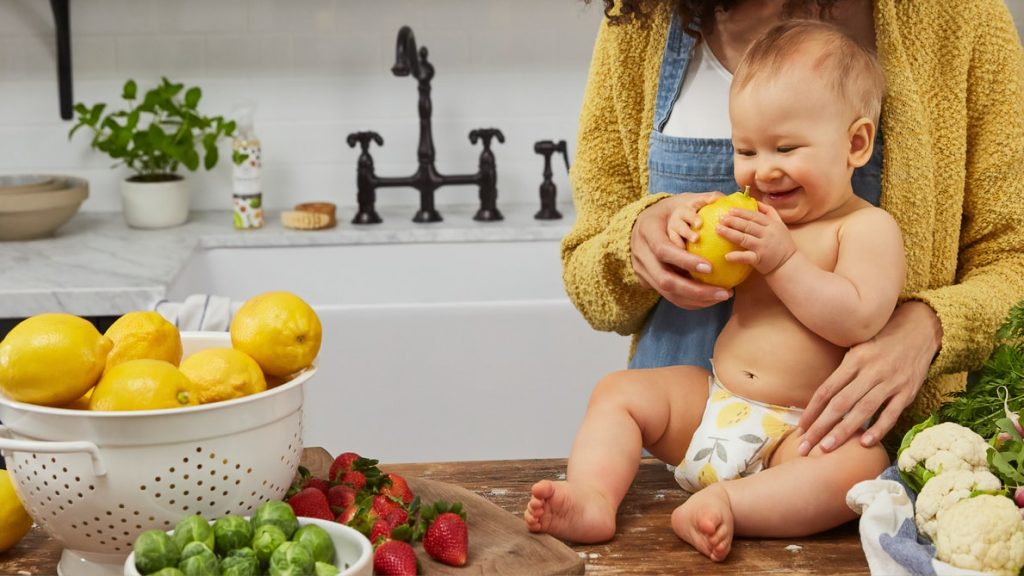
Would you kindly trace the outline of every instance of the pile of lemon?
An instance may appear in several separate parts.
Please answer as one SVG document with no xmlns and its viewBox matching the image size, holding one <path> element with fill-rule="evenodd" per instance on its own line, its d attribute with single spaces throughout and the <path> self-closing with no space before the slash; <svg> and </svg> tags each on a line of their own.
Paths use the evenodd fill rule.
<svg viewBox="0 0 1024 576">
<path fill-rule="evenodd" d="M 323 330 L 313 308 L 292 292 L 268 292 L 247 300 L 233 317 L 230 328 L 231 348 L 204 348 L 182 360 L 183 350 L 179 330 L 155 311 L 126 312 L 101 334 L 90 321 L 70 314 L 54 313 L 35 315 L 16 325 L 0 343 L 0 390 L 15 401 L 47 406 L 106 411 L 164 409 L 211 403 L 254 394 L 287 380 L 310 366 L 319 352 Z"/>
</svg>

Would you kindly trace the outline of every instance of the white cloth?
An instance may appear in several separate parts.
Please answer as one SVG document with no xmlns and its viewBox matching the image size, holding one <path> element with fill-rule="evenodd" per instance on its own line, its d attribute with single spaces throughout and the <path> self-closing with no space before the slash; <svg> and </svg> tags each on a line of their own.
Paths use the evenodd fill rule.
<svg viewBox="0 0 1024 576">
<path fill-rule="evenodd" d="M 186 297 L 183 302 L 171 302 L 164 299 L 154 304 L 153 309 L 182 331 L 225 331 L 229 329 L 232 316 L 241 304 L 233 304 L 230 298 L 205 294 L 194 294 Z"/>
<path fill-rule="evenodd" d="M 730 139 L 731 133 L 728 105 L 732 75 L 718 60 L 704 42 L 700 42 L 694 48 L 680 92 L 662 132 L 668 136 L 695 138 Z"/>
<path fill-rule="evenodd" d="M 871 574 L 875 576 L 985 576 L 980 572 L 958 568 L 936 559 L 933 546 L 919 541 L 915 524 L 913 503 L 904 485 L 894 479 L 882 479 L 895 477 L 894 467 L 890 467 L 878 479 L 862 481 L 848 491 L 846 499 L 847 505 L 860 515 L 859 530 L 862 544 Z"/>
</svg>

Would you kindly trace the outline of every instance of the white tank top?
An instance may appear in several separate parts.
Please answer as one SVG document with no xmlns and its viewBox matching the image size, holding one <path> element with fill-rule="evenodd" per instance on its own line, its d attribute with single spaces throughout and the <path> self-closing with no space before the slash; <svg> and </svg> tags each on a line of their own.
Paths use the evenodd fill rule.
<svg viewBox="0 0 1024 576">
<path fill-rule="evenodd" d="M 728 111 L 728 99 L 732 75 L 718 60 L 704 42 L 699 42 L 694 48 L 682 86 L 681 92 L 675 102 L 663 131 L 664 135 L 680 137 L 727 139 L 731 138 L 731 129 Z"/>
</svg>

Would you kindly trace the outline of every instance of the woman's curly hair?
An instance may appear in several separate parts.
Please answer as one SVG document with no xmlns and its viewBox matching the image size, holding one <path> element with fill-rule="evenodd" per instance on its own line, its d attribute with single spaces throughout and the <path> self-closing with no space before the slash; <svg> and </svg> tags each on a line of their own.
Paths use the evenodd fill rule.
<svg viewBox="0 0 1024 576">
<path fill-rule="evenodd" d="M 674 5 L 676 10 L 682 18 L 684 29 L 688 29 L 691 23 L 695 20 L 707 23 L 713 22 L 717 11 L 727 11 L 733 8 L 740 0 L 603 0 L 605 15 L 609 18 L 609 22 L 615 24 L 628 22 L 634 19 L 643 19 L 647 12 L 648 7 L 658 2 L 669 1 Z M 816 6 L 825 17 L 830 16 L 831 8 L 840 0 L 786 0 L 784 7 L 784 14 L 791 16 L 806 16 L 812 14 L 812 8 Z M 620 8 L 617 13 L 613 14 L 612 9 L 618 3 Z M 587 4 L 592 0 L 584 0 Z"/>
</svg>

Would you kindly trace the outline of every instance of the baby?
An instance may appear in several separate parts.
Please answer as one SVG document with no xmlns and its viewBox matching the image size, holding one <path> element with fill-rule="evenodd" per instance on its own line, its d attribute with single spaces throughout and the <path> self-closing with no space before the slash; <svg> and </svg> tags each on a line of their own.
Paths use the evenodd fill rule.
<svg viewBox="0 0 1024 576">
<path fill-rule="evenodd" d="M 889 463 L 883 447 L 866 448 L 853 439 L 828 454 L 815 447 L 807 457 L 797 455 L 801 433 L 793 433 L 801 412 L 818 386 L 837 368 L 848 347 L 874 337 L 894 310 L 906 275 L 901 233 L 891 215 L 854 195 L 850 175 L 871 158 L 883 93 L 883 75 L 874 56 L 830 24 L 793 19 L 774 28 L 752 45 L 735 72 L 730 94 L 735 179 L 758 200 L 758 212 L 733 209 L 721 221 L 716 232 L 742 248 L 727 255 L 728 261 L 749 263 L 756 271 L 736 289 L 732 315 L 714 345 L 712 374 L 694 365 L 623 371 L 608 375 L 597 384 L 572 448 L 565 482 L 537 481 L 524 516 L 530 530 L 577 542 L 600 542 L 614 537 L 617 510 L 638 469 L 642 448 L 675 467 L 675 478 L 689 496 L 672 514 L 673 532 L 713 560 L 722 561 L 729 553 L 734 534 L 762 537 L 797 537 L 829 529 L 856 517 L 845 503 L 845 493 L 857 482 L 877 476 Z M 668 232 L 680 242 L 697 240 L 698 209 L 721 194 L 680 194 L 662 201 L 676 204 Z"/>
</svg>

